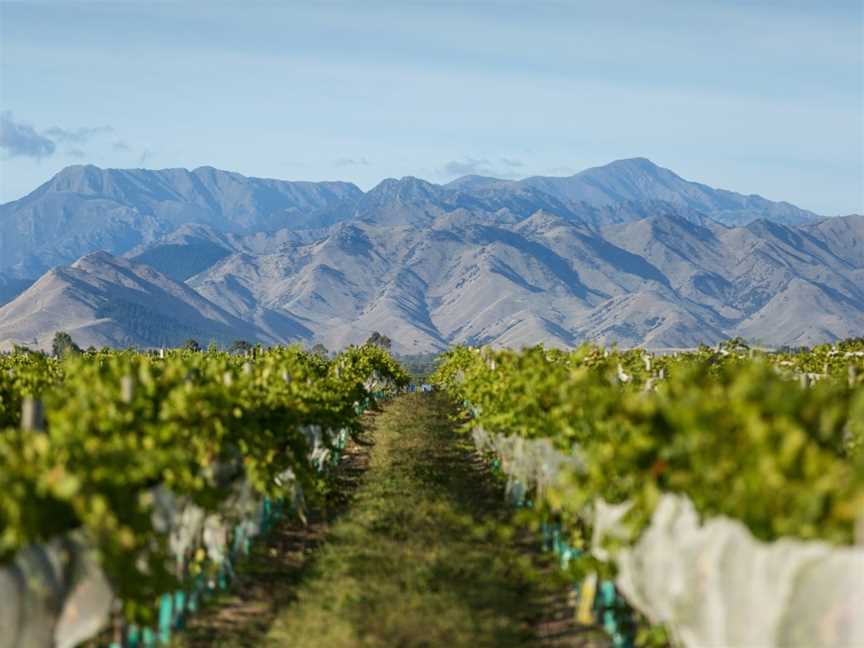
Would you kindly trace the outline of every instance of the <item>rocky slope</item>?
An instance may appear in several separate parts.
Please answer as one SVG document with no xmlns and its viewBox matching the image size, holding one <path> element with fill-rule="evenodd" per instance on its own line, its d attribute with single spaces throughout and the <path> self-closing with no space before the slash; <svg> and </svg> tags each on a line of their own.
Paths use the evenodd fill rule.
<svg viewBox="0 0 864 648">
<path fill-rule="evenodd" d="M 206 169 L 157 171 L 102 171 L 89 166 L 68 169 L 26 198 L 0 207 L 0 305 L 0 340 L 43 344 L 57 329 L 69 330 L 80 344 L 158 346 L 180 338 L 318 343 L 334 348 L 365 340 L 375 329 L 392 337 L 398 351 L 414 353 L 440 349 L 454 343 L 520 345 L 539 342 L 569 347 L 586 340 L 630 346 L 688 347 L 739 335 L 766 345 L 801 345 L 864 334 L 864 216 L 822 218 L 790 205 L 716 189 L 686 180 L 643 159 L 619 161 L 566 178 L 531 178 L 516 182 L 469 176 L 442 186 L 414 178 L 388 179 L 366 193 L 345 183 L 281 183 Z M 126 256 L 90 254 L 95 248 Z M 45 266 L 54 268 L 29 287 Z M 85 255 L 71 267 L 60 265 Z"/>
<path fill-rule="evenodd" d="M 168 234 L 188 223 L 206 224 L 221 232 L 268 232 L 286 228 L 295 229 L 330 225 L 348 217 L 362 193 L 354 184 L 338 182 L 292 182 L 254 178 L 206 167 L 193 170 L 102 169 L 92 166 L 71 166 L 25 197 L 0 206 L 0 271 L 23 278 L 35 278 L 51 267 L 68 263 L 85 254 L 98 250 L 119 254 Z"/>
<path fill-rule="evenodd" d="M 180 346 L 186 339 L 193 338 L 205 344 L 211 341 L 226 344 L 238 338 L 259 340 L 266 343 L 280 341 L 207 300 L 188 286 L 173 280 L 147 266 L 114 257 L 103 251 L 84 256 L 71 266 L 54 268 L 13 301 L 0 308 L 0 349 L 22 344 L 36 348 L 49 348 L 55 331 L 68 331 L 79 346 L 141 347 Z M 295 322 L 292 330 L 285 329 L 286 336 L 302 339 L 310 333 Z"/>
<path fill-rule="evenodd" d="M 614 162 L 566 178 L 534 177 L 516 182 L 469 176 L 442 186 L 415 178 L 387 179 L 365 194 L 353 184 L 341 182 L 292 182 L 248 177 L 207 167 L 188 170 L 102 169 L 92 166 L 70 166 L 25 197 L 0 206 L 0 273 L 33 280 L 54 266 L 66 264 L 96 249 L 119 255 L 170 234 L 187 224 L 206 225 L 221 233 L 247 234 L 326 227 L 350 219 L 368 220 L 382 224 L 426 225 L 438 216 L 460 209 L 497 215 L 499 222 L 522 220 L 541 210 L 596 227 L 639 220 L 650 216 L 673 213 L 700 223 L 707 217 L 723 224 L 744 224 L 760 218 L 790 225 L 816 220 L 816 215 L 788 204 L 711 188 L 685 179 L 642 158 Z"/>
</svg>

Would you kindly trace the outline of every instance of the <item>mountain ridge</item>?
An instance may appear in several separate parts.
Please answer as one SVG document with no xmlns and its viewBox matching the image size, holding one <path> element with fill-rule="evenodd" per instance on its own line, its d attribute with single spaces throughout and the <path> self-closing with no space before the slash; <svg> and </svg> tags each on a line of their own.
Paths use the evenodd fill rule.
<svg viewBox="0 0 864 648">
<path fill-rule="evenodd" d="M 34 191 L 22 211 L 0 205 L 0 251 L 16 248 L 17 262 L 0 256 L 0 342 L 46 342 L 59 328 L 71 328 L 94 344 L 151 344 L 163 328 L 195 333 L 208 339 L 246 338 L 267 343 L 322 343 L 331 348 L 364 341 L 375 329 L 390 336 L 399 352 L 427 352 L 458 343 L 575 345 L 585 340 L 625 346 L 684 347 L 738 335 L 769 345 L 813 343 L 864 332 L 864 216 L 824 218 L 789 205 L 692 183 L 646 159 L 634 157 L 563 178 L 533 177 L 518 181 L 469 176 L 441 185 L 410 176 L 385 179 L 366 193 L 348 183 L 284 183 L 212 169 L 106 173 L 96 167 L 77 167 Z M 12 231 L 34 233 L 35 246 L 5 238 Z"/>
<path fill-rule="evenodd" d="M 517 181 L 461 178 L 443 185 L 410 176 L 385 179 L 365 193 L 352 183 L 336 181 L 310 182 L 251 177 L 206 166 L 191 169 L 102 169 L 93 165 L 68 166 L 25 197 L 0 205 L 0 273 L 19 279 L 34 279 L 52 267 L 69 263 L 88 252 L 101 248 L 118 255 L 162 237 L 187 224 L 206 224 L 224 233 L 242 234 L 327 227 L 346 220 L 365 219 L 383 223 L 425 225 L 438 216 L 461 209 L 492 215 L 505 220 L 521 220 L 542 209 L 598 228 L 609 223 L 637 220 L 664 211 L 681 213 L 698 222 L 708 217 L 726 224 L 741 224 L 759 217 L 794 224 L 819 220 L 817 215 L 793 206 L 690 182 L 642 157 L 597 166 L 565 178 L 535 176 Z"/>
<path fill-rule="evenodd" d="M 49 271 L 13 301 L 0 308 L 0 338 L 6 345 L 19 344 L 48 348 L 55 330 L 67 330 L 81 346 L 134 346 L 138 347 L 179 346 L 190 336 L 226 344 L 239 337 L 274 343 L 276 339 L 212 303 L 184 283 L 176 282 L 147 266 L 115 257 L 105 252 L 95 252 L 82 257 L 70 266 L 59 266 Z M 296 337 L 301 338 L 304 329 L 298 325 Z"/>
</svg>

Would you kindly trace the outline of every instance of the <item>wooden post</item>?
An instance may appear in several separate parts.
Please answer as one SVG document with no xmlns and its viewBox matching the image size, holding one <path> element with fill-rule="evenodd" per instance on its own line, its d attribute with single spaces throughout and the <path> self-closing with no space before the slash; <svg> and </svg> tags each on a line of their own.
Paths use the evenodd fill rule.
<svg viewBox="0 0 864 648">
<path fill-rule="evenodd" d="M 125 403 L 129 404 L 133 401 L 136 382 L 134 376 L 126 374 L 121 379 L 121 400 Z"/>
<path fill-rule="evenodd" d="M 112 602 L 110 614 L 111 620 L 113 640 L 113 644 L 118 647 L 125 646 L 124 635 L 123 637 L 124 623 L 122 602 L 119 598 L 115 598 Z"/>
<path fill-rule="evenodd" d="M 582 582 L 579 597 L 579 604 L 576 614 L 576 619 L 579 623 L 587 625 L 595 623 L 595 619 L 593 611 L 596 592 L 597 580 L 597 576 L 596 572 L 591 572 Z"/>
<path fill-rule="evenodd" d="M 29 396 L 23 399 L 22 408 L 21 428 L 27 431 L 44 431 L 44 412 L 42 402 Z"/>
</svg>

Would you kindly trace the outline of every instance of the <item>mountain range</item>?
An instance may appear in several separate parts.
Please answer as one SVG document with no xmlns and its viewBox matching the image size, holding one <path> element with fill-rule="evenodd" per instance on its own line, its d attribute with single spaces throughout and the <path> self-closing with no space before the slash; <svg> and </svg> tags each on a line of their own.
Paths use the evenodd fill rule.
<svg viewBox="0 0 864 648">
<path fill-rule="evenodd" d="M 514 181 L 468 175 L 442 186 L 411 177 L 384 180 L 368 192 L 344 182 L 293 182 L 253 178 L 214 169 L 121 170 L 71 166 L 25 197 L 0 206 L 0 344 L 47 345 L 56 330 L 67 330 L 80 345 L 149 347 L 178 344 L 190 336 L 203 341 L 320 342 L 332 349 L 363 340 L 376 330 L 389 336 L 399 352 L 428 352 L 459 343 L 519 346 L 538 342 L 567 347 L 585 340 L 660 348 L 688 347 L 739 335 L 767 346 L 808 344 L 864 334 L 864 215 L 826 218 L 791 205 L 692 183 L 644 158 L 621 160 L 564 178 L 533 177 Z"/>
</svg>

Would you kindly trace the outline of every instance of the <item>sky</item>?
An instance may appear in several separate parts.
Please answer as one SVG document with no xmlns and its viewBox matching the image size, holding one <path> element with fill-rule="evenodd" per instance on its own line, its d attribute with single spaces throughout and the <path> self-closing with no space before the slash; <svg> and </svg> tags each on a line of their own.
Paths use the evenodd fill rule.
<svg viewBox="0 0 864 648">
<path fill-rule="evenodd" d="M 26 0 L 0 3 L 0 203 L 24 196 L 68 164 L 155 168 L 212 166 L 249 175 L 287 179 L 352 181 L 367 190 L 386 177 L 418 176 L 439 183 L 470 173 L 509 178 L 543 175 L 565 176 L 624 157 L 646 157 L 690 180 L 795 204 L 825 215 L 864 213 L 864 26 L 861 0 L 802 1 L 662 0 L 575 2 L 361 2 L 297 3 Z"/>
</svg>

